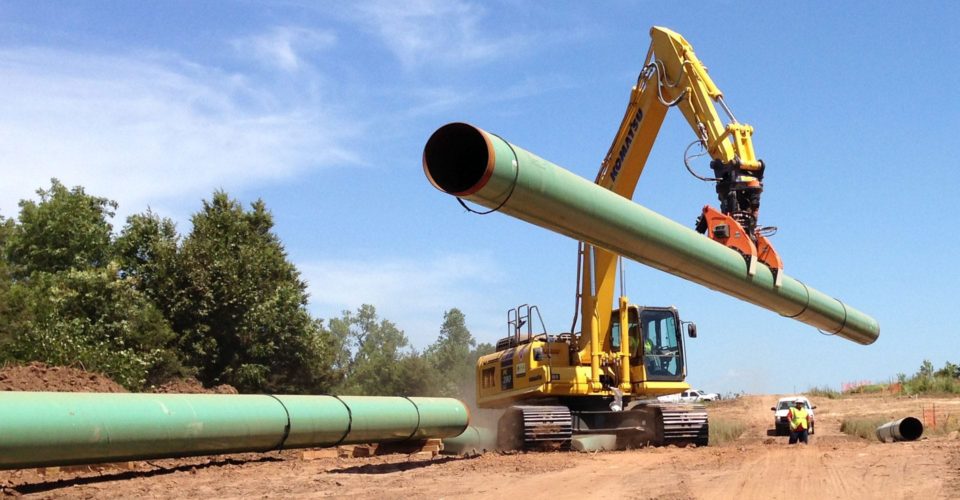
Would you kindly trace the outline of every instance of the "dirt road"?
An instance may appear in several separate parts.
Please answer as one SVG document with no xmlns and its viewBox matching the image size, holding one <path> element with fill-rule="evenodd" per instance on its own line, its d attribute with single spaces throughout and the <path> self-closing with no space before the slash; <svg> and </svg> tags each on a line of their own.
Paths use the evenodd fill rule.
<svg viewBox="0 0 960 500">
<path fill-rule="evenodd" d="M 947 415 L 960 416 L 960 399 L 853 398 L 817 400 L 817 431 L 809 446 L 788 446 L 785 437 L 769 436 L 776 396 L 751 396 L 710 406 L 711 417 L 743 421 L 749 428 L 739 440 L 705 448 L 662 448 L 591 454 L 567 452 L 512 454 L 488 454 L 472 458 L 409 459 L 405 454 L 368 458 L 301 460 L 294 450 L 280 454 L 142 463 L 133 471 L 111 469 L 84 473 L 51 473 L 41 477 L 36 470 L 0 472 L 0 485 L 31 497 L 84 498 L 118 497 L 295 498 L 315 497 L 548 498 L 768 499 L 773 498 L 960 498 L 960 439 L 956 434 L 929 434 L 917 442 L 884 444 L 841 434 L 838 429 L 844 416 L 874 416 L 892 419 L 910 415 L 922 416 L 921 406 L 935 404 L 941 419 Z"/>
</svg>

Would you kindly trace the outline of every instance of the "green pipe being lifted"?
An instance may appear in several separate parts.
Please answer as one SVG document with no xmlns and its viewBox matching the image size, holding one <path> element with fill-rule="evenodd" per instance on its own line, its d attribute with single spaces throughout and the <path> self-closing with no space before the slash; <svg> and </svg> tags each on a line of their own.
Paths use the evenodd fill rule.
<svg viewBox="0 0 960 500">
<path fill-rule="evenodd" d="M 875 319 L 786 275 L 780 287 L 774 286 L 774 276 L 766 265 L 757 265 L 754 276 L 748 274 L 746 262 L 739 253 L 634 202 L 618 195 L 480 129 L 464 123 L 450 123 L 438 129 L 426 143 L 423 159 L 424 170 L 431 183 L 441 191 L 608 250 L 661 270 L 735 297 L 861 344 L 870 344 L 879 337 L 879 325 Z"/>
<path fill-rule="evenodd" d="M 451 437 L 461 434 L 469 424 L 469 410 L 459 400 L 447 398 L 335 396 L 70 393 L 33 392 L 0 392 L 0 469 L 82 464 L 246 452 L 266 452 L 272 450 Z"/>
</svg>

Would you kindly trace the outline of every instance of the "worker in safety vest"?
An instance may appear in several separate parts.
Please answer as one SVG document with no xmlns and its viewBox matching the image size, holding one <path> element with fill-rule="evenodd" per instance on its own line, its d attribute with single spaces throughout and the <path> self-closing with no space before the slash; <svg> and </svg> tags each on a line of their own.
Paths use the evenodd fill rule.
<svg viewBox="0 0 960 500">
<path fill-rule="evenodd" d="M 654 346 L 652 341 L 647 337 L 644 341 L 644 359 L 646 364 L 647 370 L 649 375 L 658 368 L 658 364 L 657 359 L 653 356 L 653 352 Z"/>
<path fill-rule="evenodd" d="M 802 400 L 797 400 L 794 407 L 790 409 L 787 415 L 790 427 L 790 431 L 789 444 L 794 444 L 801 442 L 808 445 L 808 434 L 810 423 L 809 413 Z"/>
</svg>

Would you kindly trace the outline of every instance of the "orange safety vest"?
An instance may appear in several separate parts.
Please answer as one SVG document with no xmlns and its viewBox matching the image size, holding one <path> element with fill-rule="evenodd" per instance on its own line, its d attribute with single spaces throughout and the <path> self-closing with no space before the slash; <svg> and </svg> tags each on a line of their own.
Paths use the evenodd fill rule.
<svg viewBox="0 0 960 500">
<path fill-rule="evenodd" d="M 796 407 L 792 407 L 789 411 L 788 417 L 791 431 L 804 430 L 808 428 L 808 411 L 804 408 L 797 409 Z"/>
</svg>

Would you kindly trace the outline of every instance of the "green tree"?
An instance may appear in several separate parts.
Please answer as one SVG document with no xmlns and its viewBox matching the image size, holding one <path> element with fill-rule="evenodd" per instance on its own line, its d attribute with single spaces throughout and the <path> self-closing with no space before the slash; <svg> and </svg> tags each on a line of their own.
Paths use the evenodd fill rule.
<svg viewBox="0 0 960 500">
<path fill-rule="evenodd" d="M 949 361 L 946 361 L 944 367 L 934 373 L 935 376 L 940 377 L 955 378 L 960 377 L 960 366 Z"/>
<path fill-rule="evenodd" d="M 112 227 L 107 219 L 113 216 L 117 205 L 114 201 L 89 195 L 79 186 L 69 190 L 56 179 L 51 179 L 51 189 L 37 191 L 41 201 L 21 200 L 20 205 L 19 223 L 9 237 L 6 251 L 13 270 L 14 277 L 22 279 L 37 271 L 54 272 L 76 269 L 88 269 L 105 265 L 109 255 Z"/>
<path fill-rule="evenodd" d="M 925 359 L 922 363 L 917 375 L 922 378 L 929 378 L 933 376 L 934 372 L 934 366 L 930 360 Z"/>
<path fill-rule="evenodd" d="M 22 361 L 42 361 L 54 364 L 79 364 L 86 368 L 106 373 L 130 389 L 139 389 L 146 383 L 178 369 L 177 356 L 163 349 L 173 338 L 173 331 L 153 304 L 120 275 L 118 266 L 110 262 L 112 227 L 108 221 L 117 205 L 108 199 L 89 195 L 79 186 L 69 189 L 53 178 L 49 190 L 38 189 L 39 201 L 25 200 L 20 201 L 19 224 L 3 220 L 0 238 L 4 257 L 0 272 L 3 284 L 0 288 L 0 338 L 7 356 Z"/>
<path fill-rule="evenodd" d="M 6 248 L 11 235 L 15 229 L 15 222 L 0 215 L 0 362 L 6 361 L 10 356 L 7 346 L 13 341 L 15 328 L 21 314 L 12 303 L 11 288 L 13 284 L 10 266 L 8 264 Z"/>
<path fill-rule="evenodd" d="M 170 307 L 173 326 L 180 334 L 180 347 L 191 364 L 199 368 L 198 376 L 204 384 L 230 383 L 243 391 L 301 392 L 314 389 L 329 377 L 317 363 L 322 331 L 306 310 L 306 285 L 290 262 L 277 236 L 272 232 L 273 220 L 262 201 L 253 202 L 249 212 L 224 192 L 217 191 L 192 218 L 193 230 L 184 240 L 178 258 L 175 296 Z"/>
<path fill-rule="evenodd" d="M 123 276 L 132 280 L 139 289 L 164 312 L 167 317 L 171 316 L 177 288 L 176 278 L 178 245 L 179 238 L 174 222 L 168 218 L 162 218 L 148 209 L 146 213 L 129 216 L 123 229 L 113 246 L 114 257 L 118 262 Z"/>
<path fill-rule="evenodd" d="M 464 397 L 469 395 L 474 391 L 476 358 L 474 350 L 476 342 L 472 335 L 465 325 L 465 316 L 459 309 L 454 308 L 445 312 L 443 321 L 438 338 L 427 350 L 426 355 L 440 379 L 438 390 L 441 395 L 456 397 Z"/>
<path fill-rule="evenodd" d="M 378 317 L 374 306 L 363 304 L 355 314 L 345 310 L 341 317 L 330 320 L 330 330 L 342 348 L 338 362 L 342 381 L 337 391 L 345 394 L 405 396 L 428 395 L 434 386 L 433 371 L 417 352 L 409 348 L 409 342 L 405 335 L 394 323 Z"/>
</svg>

